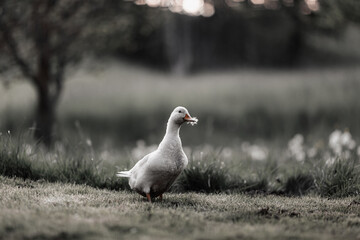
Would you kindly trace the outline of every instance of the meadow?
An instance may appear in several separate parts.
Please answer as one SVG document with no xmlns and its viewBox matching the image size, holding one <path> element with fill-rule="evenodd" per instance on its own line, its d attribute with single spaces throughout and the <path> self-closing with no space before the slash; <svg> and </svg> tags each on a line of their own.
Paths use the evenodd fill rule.
<svg viewBox="0 0 360 240">
<path fill-rule="evenodd" d="M 132 145 L 138 140 L 144 140 L 149 144 L 157 144 L 162 137 L 168 116 L 174 107 L 180 105 L 187 107 L 192 115 L 197 116 L 201 121 L 196 128 L 182 128 L 183 145 L 195 146 L 207 144 L 224 146 L 241 141 L 269 140 L 273 143 L 280 141 L 283 145 L 298 132 L 313 140 L 326 139 L 333 130 L 348 128 L 353 135 L 359 136 L 360 104 L 357 100 L 360 87 L 359 68 L 355 67 L 285 69 L 271 70 L 243 69 L 198 73 L 188 76 L 175 76 L 127 63 L 102 60 L 85 62 L 80 68 L 70 69 L 58 111 L 58 122 L 56 135 L 61 140 L 72 139 L 78 132 L 79 125 L 96 146 L 114 143 L 116 148 Z M 0 124 L 2 132 L 21 129 L 26 132 L 31 123 L 31 117 L 36 99 L 34 89 L 28 84 L 21 83 L 21 79 L 12 79 L 16 83 L 0 88 Z"/>
<path fill-rule="evenodd" d="M 80 69 L 71 69 L 58 111 L 54 147 L 49 152 L 33 140 L 31 115 L 34 108 L 35 96 L 32 87 L 20 81 L 0 89 L 0 160 L 1 190 L 0 205 L 3 213 L 0 218 L 0 235 L 7 239 L 27 238 L 32 239 L 116 238 L 120 236 L 137 239 L 147 236 L 159 238 L 179 238 L 184 235 L 196 239 L 277 238 L 322 239 L 358 238 L 360 178 L 360 104 L 358 97 L 360 86 L 360 69 L 356 68 L 258 70 L 246 69 L 181 76 L 175 76 L 124 63 L 116 63 L 109 60 L 102 63 L 91 61 L 83 63 Z M 117 171 L 130 168 L 143 156 L 156 148 L 164 133 L 168 116 L 174 107 L 180 105 L 186 106 L 192 115 L 200 118 L 197 126 L 184 125 L 180 132 L 185 152 L 189 159 L 189 164 L 163 201 L 150 205 L 137 195 L 129 192 L 126 180 L 114 177 Z M 35 220 L 36 227 L 29 226 L 29 219 Z"/>
</svg>

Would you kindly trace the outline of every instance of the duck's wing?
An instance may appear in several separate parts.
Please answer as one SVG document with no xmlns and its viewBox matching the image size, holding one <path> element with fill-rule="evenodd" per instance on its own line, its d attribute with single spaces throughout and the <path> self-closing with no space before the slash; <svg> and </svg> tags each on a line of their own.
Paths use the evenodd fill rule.
<svg viewBox="0 0 360 240">
<path fill-rule="evenodd" d="M 121 171 L 116 174 L 116 176 L 121 177 L 125 177 L 130 178 L 132 174 L 136 172 L 140 169 L 146 164 L 149 158 L 149 154 L 145 156 L 135 164 L 133 168 L 127 171 Z"/>
<path fill-rule="evenodd" d="M 151 154 L 152 153 L 148 154 L 142 158 L 142 159 L 137 162 L 131 170 L 128 171 L 132 172 L 136 172 L 139 169 L 145 166 L 149 159 L 149 157 Z"/>
</svg>

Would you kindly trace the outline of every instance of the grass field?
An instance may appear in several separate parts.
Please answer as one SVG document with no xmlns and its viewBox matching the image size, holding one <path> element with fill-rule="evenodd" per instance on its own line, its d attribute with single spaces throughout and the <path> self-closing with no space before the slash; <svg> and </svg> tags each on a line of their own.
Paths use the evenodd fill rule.
<svg viewBox="0 0 360 240">
<path fill-rule="evenodd" d="M 78 133 L 76 123 L 80 125 L 85 135 L 90 137 L 95 147 L 112 144 L 117 148 L 127 146 L 134 146 L 137 140 L 142 139 L 149 144 L 158 144 L 164 132 L 165 124 L 170 113 L 175 106 L 182 105 L 187 107 L 191 114 L 199 118 L 200 122 L 196 128 L 183 128 L 181 132 L 184 144 L 194 146 L 208 144 L 225 146 L 242 141 L 265 140 L 269 142 L 286 142 L 298 132 L 314 140 L 327 137 L 336 128 L 343 129 L 347 128 L 357 137 L 360 133 L 360 103 L 357 98 L 360 87 L 360 69 L 355 67 L 323 69 L 297 69 L 273 70 L 241 69 L 230 71 L 201 73 L 191 76 L 176 77 L 166 73 L 158 72 L 121 62 L 105 61 L 100 63 L 90 61 L 79 68 L 70 71 L 58 110 L 58 119 L 55 136 L 61 140 L 70 140 Z M 30 86 L 19 81 L 7 89 L 0 87 L 0 128 L 4 133 L 8 130 L 25 132 L 32 126 L 31 117 L 35 102 L 34 90 Z"/>
<path fill-rule="evenodd" d="M 34 90 L 27 84 L 18 82 L 0 90 L 0 239 L 110 239 L 114 238 L 143 239 L 360 239 L 360 233 L 360 154 L 360 102 L 358 98 L 360 87 L 360 69 L 355 67 L 334 69 L 240 70 L 225 72 L 201 73 L 192 76 L 178 77 L 123 63 L 119 64 L 111 61 L 100 64 L 89 62 L 70 74 L 58 110 L 58 120 L 55 127 L 55 145 L 49 152 L 33 141 L 31 116 L 35 101 Z M 197 126 L 183 126 L 180 134 L 190 163 L 162 202 L 148 203 L 138 195 L 128 192 L 127 180 L 114 177 L 117 171 L 129 168 L 145 155 L 155 149 L 165 131 L 165 125 L 169 114 L 176 105 L 183 105 L 200 120 Z"/>
<path fill-rule="evenodd" d="M 358 239 L 360 235 L 360 203 L 359 198 L 328 199 L 315 196 L 309 196 L 300 198 L 269 195 L 219 194 L 199 194 L 195 193 L 177 194 L 167 194 L 162 202 L 148 203 L 140 196 L 134 193 L 119 191 L 100 190 L 84 185 L 38 182 L 0 177 L 0 239 L 7 239 L 170 239 L 325 239 Z"/>
<path fill-rule="evenodd" d="M 55 134 L 55 145 L 51 152 L 44 151 L 31 138 L 32 133 L 31 112 L 34 106 L 34 92 L 30 86 L 20 82 L 0 89 L 0 173 L 5 176 L 36 180 L 40 179 L 83 184 L 106 189 L 125 189 L 127 184 L 115 178 L 116 171 L 131 167 L 146 154 L 155 149 L 164 134 L 166 121 L 173 107 L 179 105 L 187 106 L 191 114 L 199 118 L 199 124 L 193 127 L 184 125 L 181 130 L 181 136 L 190 164 L 176 186 L 177 192 L 189 191 L 222 192 L 228 190 L 240 192 L 253 191 L 299 195 L 314 193 L 323 196 L 342 197 L 360 193 L 359 159 L 360 155 L 360 103 L 357 98 L 360 87 L 360 71 L 357 67 L 327 69 L 261 70 L 242 69 L 180 77 L 154 71 L 125 63 L 110 61 L 99 62 L 89 61 L 70 73 L 59 108 Z"/>
</svg>

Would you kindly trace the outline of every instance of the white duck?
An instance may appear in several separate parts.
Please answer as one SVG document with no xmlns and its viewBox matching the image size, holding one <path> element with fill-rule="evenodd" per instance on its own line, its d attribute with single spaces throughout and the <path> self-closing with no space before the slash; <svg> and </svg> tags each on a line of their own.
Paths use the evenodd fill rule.
<svg viewBox="0 0 360 240">
<path fill-rule="evenodd" d="M 137 162 L 133 168 L 128 171 L 122 171 L 117 173 L 117 177 L 128 177 L 130 188 L 147 198 L 150 203 L 152 198 L 159 196 L 162 201 L 162 194 L 169 189 L 175 180 L 187 165 L 188 164 L 188 160 L 182 148 L 181 140 L 179 134 L 179 129 L 184 122 L 188 122 L 193 125 L 197 123 L 197 119 L 191 117 L 187 109 L 180 106 L 175 108 L 171 114 L 167 124 L 166 134 L 156 150 L 143 157 L 140 161 Z"/>
</svg>

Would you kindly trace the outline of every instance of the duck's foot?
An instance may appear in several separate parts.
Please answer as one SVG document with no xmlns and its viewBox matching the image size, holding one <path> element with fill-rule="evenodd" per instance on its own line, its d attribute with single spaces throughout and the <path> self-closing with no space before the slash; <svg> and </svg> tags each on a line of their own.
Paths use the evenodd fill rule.
<svg viewBox="0 0 360 240">
<path fill-rule="evenodd" d="M 151 197 L 149 193 L 146 193 L 146 196 L 149 202 L 151 203 L 152 201 L 151 202 Z"/>
</svg>

